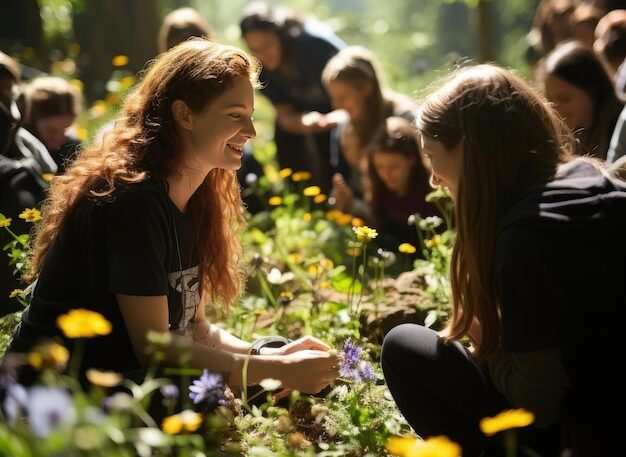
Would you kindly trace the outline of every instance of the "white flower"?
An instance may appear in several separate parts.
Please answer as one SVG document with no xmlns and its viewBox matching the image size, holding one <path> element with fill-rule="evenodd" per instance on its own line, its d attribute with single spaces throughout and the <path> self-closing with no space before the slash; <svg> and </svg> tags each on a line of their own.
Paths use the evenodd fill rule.
<svg viewBox="0 0 626 457">
<path fill-rule="evenodd" d="M 282 386 L 282 382 L 280 380 L 271 378 L 267 378 L 260 381 L 260 385 L 264 390 L 269 392 L 274 391 L 278 389 Z"/>
<path fill-rule="evenodd" d="M 294 279 L 295 275 L 291 272 L 281 273 L 278 268 L 272 268 L 268 274 L 267 277 L 268 282 L 275 285 L 281 285 L 285 283 Z"/>
</svg>

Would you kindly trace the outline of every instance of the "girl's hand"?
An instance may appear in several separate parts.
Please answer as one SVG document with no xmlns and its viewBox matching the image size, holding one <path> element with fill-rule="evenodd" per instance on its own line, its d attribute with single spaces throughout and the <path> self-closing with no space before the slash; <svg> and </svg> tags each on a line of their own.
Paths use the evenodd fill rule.
<svg viewBox="0 0 626 457">
<path fill-rule="evenodd" d="M 260 354 L 261 355 L 286 355 L 305 350 L 327 351 L 331 349 L 330 346 L 318 339 L 312 336 L 305 336 L 286 345 L 278 348 L 262 348 Z"/>
<path fill-rule="evenodd" d="M 281 363 L 276 370 L 276 377 L 282 381 L 283 385 L 286 389 L 294 389 L 303 393 L 307 393 L 311 394 L 320 392 L 322 390 L 338 377 L 338 370 L 339 360 L 338 356 L 324 351 L 312 350 L 302 350 L 280 358 Z"/>
</svg>

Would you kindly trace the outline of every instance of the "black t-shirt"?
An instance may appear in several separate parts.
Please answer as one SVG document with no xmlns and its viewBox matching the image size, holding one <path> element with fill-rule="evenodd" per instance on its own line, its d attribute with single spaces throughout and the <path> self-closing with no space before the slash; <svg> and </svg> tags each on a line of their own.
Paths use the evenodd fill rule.
<svg viewBox="0 0 626 457">
<path fill-rule="evenodd" d="M 535 405 L 542 410 L 542 402 L 530 397 L 541 390 L 547 395 L 553 387 L 559 388 L 553 376 L 557 368 L 545 364 L 545 356 L 554 348 L 559 356 L 553 364 L 562 364 L 567 380 L 560 420 L 571 425 L 577 440 L 584 433 L 598 438 L 604 432 L 614 404 L 624 402 L 624 390 L 618 373 L 621 369 L 621 337 L 626 299 L 623 286 L 626 273 L 626 183 L 607 178 L 591 164 L 581 158 L 561 167 L 555 179 L 544 188 L 513 206 L 502 221 L 494 258 L 494 280 L 501 307 L 502 337 L 505 371 L 492 367 L 495 385 L 505 393 L 512 393 L 514 406 Z M 507 362 L 506 354 L 515 357 Z M 521 373 L 532 373 L 527 378 Z"/>
<path fill-rule="evenodd" d="M 113 329 L 110 334 L 86 340 L 83 368 L 93 367 L 123 372 L 139 368 L 115 294 L 142 296 L 167 295 L 168 301 L 170 330 L 187 333 L 199 299 L 197 253 L 193 246 L 191 213 L 182 214 L 169 198 L 164 181 L 150 177 L 145 181 L 116 191 L 109 201 L 84 198 L 69 216 L 46 258 L 34 288 L 30 303 L 22 315 L 22 322 L 15 332 L 9 350 L 19 352 L 27 351 L 39 338 L 62 336 L 56 325 L 57 316 L 76 308 L 87 308 L 101 313 L 112 323 Z"/>
</svg>

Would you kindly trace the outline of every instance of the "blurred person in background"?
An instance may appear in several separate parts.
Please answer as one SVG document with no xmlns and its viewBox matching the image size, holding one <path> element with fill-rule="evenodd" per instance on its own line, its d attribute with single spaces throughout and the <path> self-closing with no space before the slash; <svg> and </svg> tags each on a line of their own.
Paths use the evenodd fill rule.
<svg viewBox="0 0 626 457">
<path fill-rule="evenodd" d="M 610 140 L 623 105 L 615 95 L 614 86 L 604 67 L 593 50 L 578 42 L 572 41 L 560 45 L 546 58 L 544 88 L 546 97 L 554 106 L 580 142 L 580 154 L 589 155 L 606 160 Z"/>
</svg>

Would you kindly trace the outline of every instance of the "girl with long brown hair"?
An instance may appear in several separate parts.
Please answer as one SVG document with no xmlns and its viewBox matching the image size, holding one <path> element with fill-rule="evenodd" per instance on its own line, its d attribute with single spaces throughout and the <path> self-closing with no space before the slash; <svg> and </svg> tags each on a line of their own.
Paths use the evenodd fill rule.
<svg viewBox="0 0 626 457">
<path fill-rule="evenodd" d="M 384 131 L 386 119 L 391 116 L 403 117 L 412 123 L 416 106 L 408 97 L 384 88 L 382 76 L 376 56 L 369 50 L 360 46 L 351 46 L 342 50 L 329 60 L 322 75 L 322 80 L 329 94 L 334 108 L 345 111 L 348 115 L 348 119 L 340 123 L 333 133 L 333 164 L 338 172 L 334 174 L 331 196 L 340 210 L 367 218 L 370 213 L 361 200 L 369 198 L 368 151 L 372 141 Z"/>
<path fill-rule="evenodd" d="M 31 266 L 36 281 L 30 302 L 10 345 L 10 352 L 26 352 L 40 338 L 60 337 L 55 321 L 59 315 L 80 307 L 100 312 L 113 324 L 111 334 L 87 340 L 81 369 L 93 367 L 127 373 L 147 365 L 146 340 L 147 331 L 172 332 L 175 339 L 185 338 L 188 344 L 172 344 L 166 354 L 168 364 L 178 364 L 182 346 L 190 351 L 190 366 L 225 373 L 232 386 L 241 386 L 243 362 L 254 348 L 247 370 L 250 385 L 269 377 L 281 379 L 286 387 L 308 392 L 318 392 L 336 376 L 336 357 L 327 353 L 328 345 L 310 336 L 277 348 L 262 348 L 238 339 L 205 320 L 206 303 L 227 306 L 237 299 L 243 283 L 239 262 L 242 253 L 238 237 L 244 221 L 235 171 L 240 165 L 244 144 L 256 134 L 251 118 L 254 107 L 254 88 L 258 71 L 256 61 L 239 49 L 197 38 L 179 45 L 155 59 L 137 87 L 128 97 L 112 130 L 104 136 L 103 141 L 84 150 L 64 175 L 55 178 L 43 214 L 43 221 L 37 232 Z"/>
<path fill-rule="evenodd" d="M 625 272 L 626 243 L 615 242 L 608 249 L 594 245 L 594 239 L 620 240 L 626 228 L 626 187 L 589 159 L 573 158 L 574 142 L 566 126 L 545 100 L 515 74 L 493 65 L 480 65 L 456 70 L 421 106 L 417 121 L 423 153 L 429 158 L 432 169 L 431 182 L 450 189 L 455 205 L 457 228 L 451 267 L 453 311 L 449 323 L 441 333 L 410 323 L 393 328 L 383 341 L 382 364 L 387 383 L 401 411 L 421 436 L 446 434 L 463 445 L 463 456 L 479 456 L 486 446 L 478 421 L 510 407 L 525 408 L 535 414 L 535 424 L 522 435 L 522 442 L 545 455 L 560 455 L 561 448 L 570 448 L 577 455 L 616 455 L 617 425 L 611 423 L 610 406 L 624 401 L 624 390 L 618 383 L 618 368 L 610 348 L 617 347 L 621 324 L 618 314 L 624 302 L 621 286 Z M 597 325 L 587 322 L 591 313 L 608 317 Z M 459 342 L 467 338 L 472 345 L 469 350 Z M 497 449 L 481 455 L 502 455 Z"/>
</svg>

